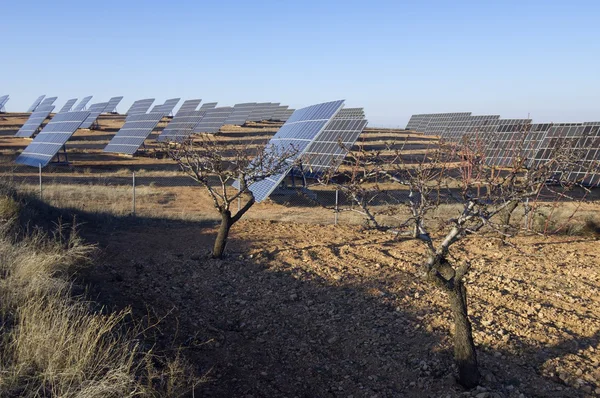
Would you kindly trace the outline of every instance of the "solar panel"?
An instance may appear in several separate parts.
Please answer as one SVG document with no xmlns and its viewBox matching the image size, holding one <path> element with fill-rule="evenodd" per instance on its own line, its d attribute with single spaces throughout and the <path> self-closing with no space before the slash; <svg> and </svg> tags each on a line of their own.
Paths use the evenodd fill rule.
<svg viewBox="0 0 600 398">
<path fill-rule="evenodd" d="M 9 99 L 9 95 L 2 95 L 4 96 L 0 96 L 0 112 L 3 112 L 4 110 L 5 105 Z"/>
<path fill-rule="evenodd" d="M 278 106 L 273 113 L 272 117 L 271 115 L 271 120 L 281 121 L 283 117 L 288 109 L 288 106 L 284 105 L 285 106 Z"/>
<path fill-rule="evenodd" d="M 186 100 L 179 109 L 177 113 L 185 113 L 195 111 L 202 100 L 200 99 L 193 99 L 189 100 Z"/>
<path fill-rule="evenodd" d="M 234 105 L 232 113 L 225 122 L 225 124 L 236 125 L 243 125 L 246 121 L 248 117 L 255 107 L 257 103 L 242 103 Z"/>
<path fill-rule="evenodd" d="M 110 98 L 103 112 L 104 113 L 116 113 L 116 108 L 123 98 L 123 96 L 117 96 L 119 97 L 114 97 Z"/>
<path fill-rule="evenodd" d="M 100 114 L 104 112 L 107 107 L 109 103 L 104 101 L 103 103 L 99 103 L 93 104 L 88 109 L 89 113 L 88 117 L 84 120 L 80 127 L 80 128 L 84 129 L 88 129 L 92 127 L 92 126 L 96 121 Z"/>
<path fill-rule="evenodd" d="M 58 113 L 68 112 L 70 111 L 77 100 L 77 98 L 73 98 L 73 99 L 68 100 L 65 104 L 59 111 Z"/>
<path fill-rule="evenodd" d="M 155 99 L 151 98 L 153 99 L 146 99 L 138 100 L 133 103 L 129 109 L 126 114 L 129 116 L 129 115 L 138 114 L 145 114 L 155 100 Z"/>
<path fill-rule="evenodd" d="M 38 106 L 38 107 L 49 106 L 53 105 L 56 100 L 57 100 L 57 97 L 45 97 L 47 98 L 43 99 Z"/>
<path fill-rule="evenodd" d="M 491 165 L 506 167 L 513 165 L 515 160 L 522 159 L 526 150 L 532 150 L 531 145 L 535 145 L 534 142 L 529 140 L 528 136 L 532 128 L 531 119 L 501 119 L 495 122 L 495 131 L 491 133 L 484 133 L 480 137 L 481 145 L 485 146 L 486 164 Z"/>
<path fill-rule="evenodd" d="M 271 104 L 272 103 L 267 102 L 265 103 L 257 103 L 250 114 L 248 116 L 246 120 L 246 122 L 253 121 L 260 121 L 264 120 L 265 114 L 269 111 Z"/>
<path fill-rule="evenodd" d="M 205 115 L 205 111 L 189 111 L 183 112 L 179 111 L 157 138 L 157 141 L 162 142 L 170 141 L 177 142 L 182 142 L 192 134 L 195 126 L 197 126 Z"/>
<path fill-rule="evenodd" d="M 554 172 L 563 179 L 591 186 L 596 186 L 600 184 L 600 175 L 589 170 L 596 171 L 594 165 L 600 161 L 600 124 L 562 123 L 550 127 L 537 149 L 532 165 L 546 164 L 561 155 L 565 156 L 570 161 L 556 166 Z"/>
<path fill-rule="evenodd" d="M 160 105 L 156 105 L 150 112 L 151 113 L 161 113 L 164 115 L 170 115 L 173 110 L 177 104 L 180 100 L 180 98 L 172 98 L 174 99 L 169 99 L 165 101 L 165 103 Z"/>
<path fill-rule="evenodd" d="M 94 96 L 86 96 L 88 97 L 84 97 L 78 104 L 73 107 L 73 111 L 80 111 L 84 110 L 87 105 L 92 98 Z"/>
<path fill-rule="evenodd" d="M 133 114 L 128 116 L 124 125 L 115 135 L 104 149 L 104 152 L 119 153 L 133 155 L 140 147 L 156 127 L 165 114 L 157 113 L 139 114 Z"/>
<path fill-rule="evenodd" d="M 457 117 L 461 121 L 454 122 L 455 118 L 446 129 L 446 133 L 442 135 L 442 136 L 450 141 L 461 142 L 465 136 L 472 137 L 478 137 L 480 138 L 488 134 L 486 133 L 497 131 L 500 115 L 472 115 L 465 118 L 463 117 Z M 522 120 L 520 124 L 529 124 L 532 120 Z M 453 124 L 458 122 L 458 126 Z M 512 122 L 508 122 L 510 126 Z"/>
<path fill-rule="evenodd" d="M 213 134 L 219 132 L 219 130 L 225 123 L 226 119 L 230 116 L 233 111 L 233 107 L 219 107 L 217 108 L 209 109 L 204 111 L 205 115 L 198 124 L 194 127 L 193 132 L 196 133 L 211 133 Z"/>
<path fill-rule="evenodd" d="M 341 109 L 309 146 L 302 158 L 302 169 L 301 173 L 308 177 L 315 177 L 331 169 L 336 170 L 340 165 L 350 149 L 363 131 L 367 124 L 367 120 L 364 119 L 364 112 L 362 108 L 349 108 L 345 109 Z"/>
<path fill-rule="evenodd" d="M 212 102 L 210 103 L 205 103 L 201 106 L 199 110 L 204 111 L 210 109 L 215 109 L 218 103 L 216 102 Z"/>
<path fill-rule="evenodd" d="M 284 122 L 288 120 L 295 111 L 295 109 L 288 109 L 280 114 L 278 117 L 279 117 L 279 120 Z"/>
<path fill-rule="evenodd" d="M 409 120 L 405 128 L 407 130 L 415 130 L 418 126 L 420 121 L 423 116 L 424 115 L 418 114 L 413 114 Z"/>
<path fill-rule="evenodd" d="M 280 105 L 280 103 L 271 103 L 269 107 L 265 109 L 264 113 L 261 116 L 261 120 L 272 120 L 273 117 L 275 113 L 278 109 Z"/>
<path fill-rule="evenodd" d="M 53 118 L 16 159 L 16 163 L 37 167 L 41 165 L 42 167 L 46 166 L 59 151 L 87 117 L 90 113 L 87 111 L 77 111 L 73 112 L 58 113 Z"/>
<path fill-rule="evenodd" d="M 446 113 L 434 114 L 431 119 L 430 119 L 424 132 L 429 135 L 435 135 L 446 136 L 443 134 L 447 133 L 448 127 L 454 118 L 458 118 L 471 115 L 470 112 L 456 112 L 454 113 Z"/>
<path fill-rule="evenodd" d="M 269 142 L 268 147 L 272 149 L 277 153 L 284 153 L 292 150 L 296 152 L 294 156 L 290 160 L 290 165 L 288 169 L 279 174 L 267 178 L 251 185 L 249 189 L 253 194 L 256 201 L 260 202 L 266 199 L 287 175 L 295 160 L 303 155 L 308 147 L 313 141 L 324 129 L 329 122 L 339 111 L 342 108 L 344 101 L 342 100 L 309 106 L 295 111 L 294 113 L 272 138 Z"/>
<path fill-rule="evenodd" d="M 41 96 L 37 98 L 27 111 L 29 113 L 30 113 L 34 112 L 41 102 L 44 99 L 45 95 L 41 95 Z"/>
<path fill-rule="evenodd" d="M 38 129 L 54 109 L 53 104 L 48 106 L 38 106 L 36 110 L 30 115 L 28 119 L 15 135 L 15 137 L 27 138 L 31 138 L 35 134 Z"/>
</svg>

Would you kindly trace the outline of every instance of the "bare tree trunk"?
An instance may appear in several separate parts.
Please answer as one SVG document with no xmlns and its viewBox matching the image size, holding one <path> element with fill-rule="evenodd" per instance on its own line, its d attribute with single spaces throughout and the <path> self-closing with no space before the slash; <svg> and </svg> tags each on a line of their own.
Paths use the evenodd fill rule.
<svg viewBox="0 0 600 398">
<path fill-rule="evenodd" d="M 510 223 L 512 215 L 518 206 L 519 201 L 514 200 L 504 209 L 503 209 L 500 215 L 501 217 L 501 230 L 502 234 L 501 239 L 499 245 L 502 246 L 506 243 L 506 236 L 510 231 Z"/>
<path fill-rule="evenodd" d="M 474 342 L 473 341 L 471 324 L 468 317 L 466 293 L 466 288 L 462 281 L 456 281 L 453 289 L 446 289 L 454 319 L 454 357 L 459 373 L 459 383 L 467 388 L 475 388 L 479 383 L 481 375 L 478 369 L 478 365 Z"/>
<path fill-rule="evenodd" d="M 225 250 L 230 229 L 234 222 L 231 217 L 231 213 L 228 209 L 220 213 L 222 218 L 222 219 L 213 250 L 212 257 L 221 259 Z"/>
</svg>

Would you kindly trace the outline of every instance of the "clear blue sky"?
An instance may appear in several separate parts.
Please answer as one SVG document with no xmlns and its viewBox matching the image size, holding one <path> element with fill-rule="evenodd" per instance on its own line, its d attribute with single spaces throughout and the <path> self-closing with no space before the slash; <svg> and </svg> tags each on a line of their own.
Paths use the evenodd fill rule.
<svg viewBox="0 0 600 398">
<path fill-rule="evenodd" d="M 600 120 L 600 1 L 509 0 L 445 1 L 337 1 L 315 0 L 289 1 L 113 1 L 8 1 L 0 6 L 0 39 L 3 45 L 0 60 L 0 94 L 11 94 L 8 111 L 24 111 L 39 94 L 58 96 L 57 106 L 62 106 L 67 99 L 93 94 L 92 104 L 117 95 L 126 96 L 118 110 L 124 111 L 136 98 L 155 97 L 158 103 L 169 97 L 198 98 L 228 106 L 238 102 L 280 102 L 296 108 L 327 100 L 346 99 L 346 106 L 364 106 L 371 126 L 404 126 L 412 113 L 468 111 L 478 114 L 498 114 L 506 118 L 531 116 L 537 121 L 573 121 Z"/>
</svg>

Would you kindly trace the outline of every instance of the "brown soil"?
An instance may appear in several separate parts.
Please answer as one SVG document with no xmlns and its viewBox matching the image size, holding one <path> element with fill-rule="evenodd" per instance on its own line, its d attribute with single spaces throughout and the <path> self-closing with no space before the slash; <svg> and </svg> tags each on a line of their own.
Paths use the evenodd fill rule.
<svg viewBox="0 0 600 398">
<path fill-rule="evenodd" d="M 308 225 L 251 220 L 235 225 L 227 259 L 220 261 L 207 258 L 215 227 L 197 224 L 171 221 L 152 221 L 120 226 L 109 232 L 86 227 L 87 238 L 100 243 L 101 251 L 95 267 L 86 275 L 100 302 L 119 307 L 131 305 L 139 318 L 149 313 L 162 319 L 154 336 L 159 347 L 183 344 L 185 356 L 212 380 L 198 388 L 196 396 L 221 397 L 454 397 L 466 393 L 455 383 L 449 328 L 450 317 L 444 294 L 415 277 L 423 249 L 417 241 L 393 241 L 387 233 L 363 232 L 354 227 Z M 527 237 L 512 240 L 515 246 L 498 251 L 494 242 L 479 237 L 455 248 L 452 253 L 458 260 L 468 257 L 476 263 L 468 284 L 471 314 L 480 363 L 485 378 L 480 389 L 465 394 L 481 397 L 569 397 L 600 394 L 600 296 L 599 243 L 591 238 Z"/>
</svg>

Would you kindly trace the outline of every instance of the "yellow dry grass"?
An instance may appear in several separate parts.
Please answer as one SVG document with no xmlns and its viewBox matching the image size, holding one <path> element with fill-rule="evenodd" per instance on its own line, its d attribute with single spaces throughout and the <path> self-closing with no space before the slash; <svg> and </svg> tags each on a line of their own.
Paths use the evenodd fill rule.
<svg viewBox="0 0 600 398">
<path fill-rule="evenodd" d="M 21 205 L 9 196 L 3 195 L 0 218 L 2 222 L 0 229 L 0 397 L 77 397 L 84 398 L 150 396 L 182 396 L 194 382 L 189 369 L 177 358 L 165 361 L 140 347 L 138 330 L 123 323 L 130 314 L 129 310 L 105 314 L 98 312 L 82 297 L 73 297 L 71 290 L 71 277 L 74 271 L 87 262 L 95 247 L 84 243 L 73 229 L 67 235 L 60 225 L 54 238 L 38 232 L 26 237 L 16 238 L 15 209 Z"/>
</svg>

